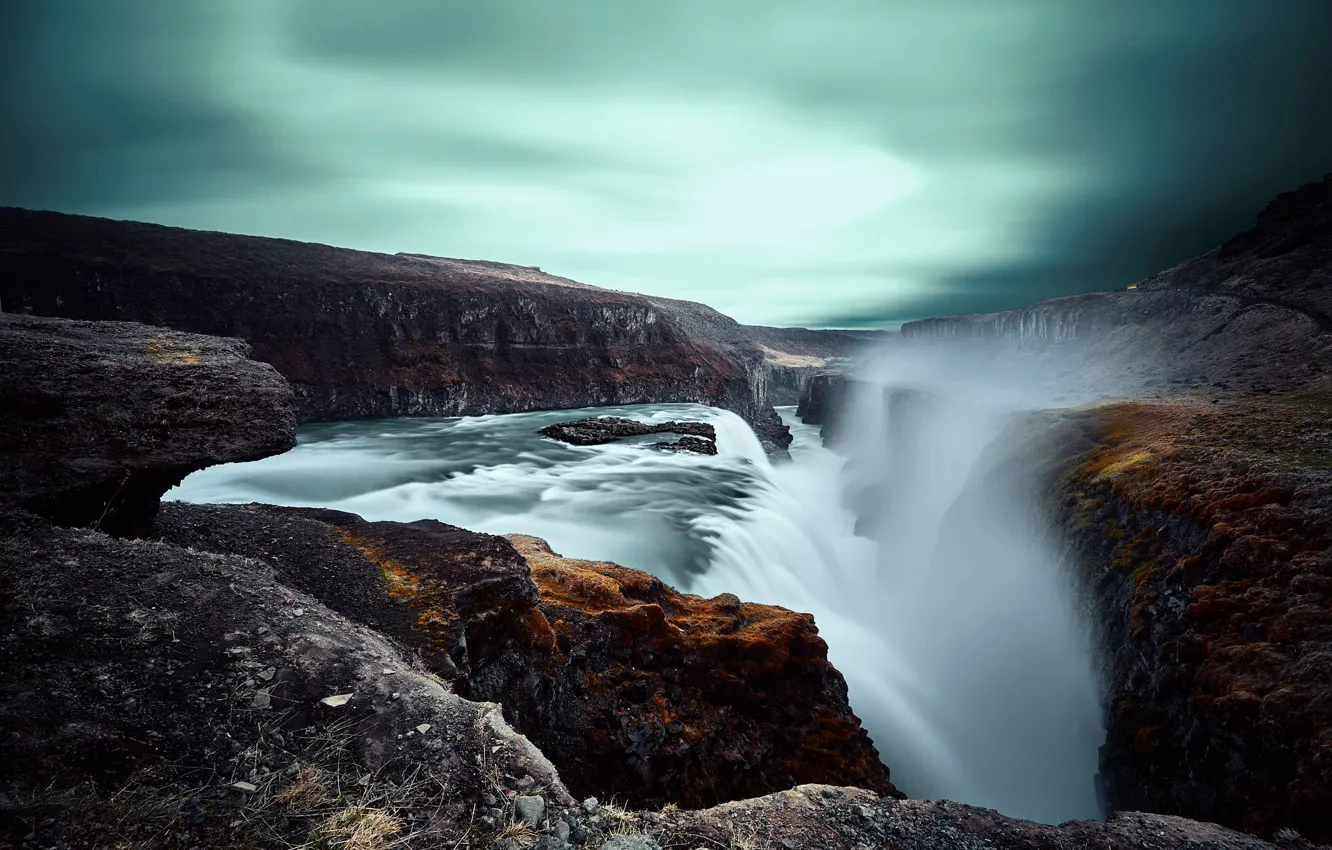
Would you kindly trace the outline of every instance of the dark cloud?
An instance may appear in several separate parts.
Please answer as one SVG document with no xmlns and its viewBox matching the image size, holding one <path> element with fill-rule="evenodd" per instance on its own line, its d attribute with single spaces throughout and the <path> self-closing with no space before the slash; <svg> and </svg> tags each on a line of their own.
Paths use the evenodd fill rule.
<svg viewBox="0 0 1332 850">
<path fill-rule="evenodd" d="M 1120 286 L 1205 250 L 1244 227 L 1269 197 L 1332 170 L 1332 2 L 1308 0 L 1263 4 L 1242 0 L 1034 0 L 1018 4 L 973 0 L 831 0 L 827 3 L 689 0 L 664 3 L 432 0 L 218 0 L 214 2 L 49 0 L 0 4 L 1 203 L 301 238 L 382 250 L 410 250 L 532 263 L 601 285 L 704 300 L 749 321 L 884 326 L 920 316 L 1013 307 L 1041 297 Z"/>
</svg>

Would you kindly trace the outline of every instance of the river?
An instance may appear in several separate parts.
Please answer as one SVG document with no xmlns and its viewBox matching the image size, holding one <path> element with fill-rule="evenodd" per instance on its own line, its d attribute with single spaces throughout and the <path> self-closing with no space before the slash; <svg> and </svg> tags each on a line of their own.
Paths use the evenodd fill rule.
<svg viewBox="0 0 1332 850">
<path fill-rule="evenodd" d="M 850 697 L 900 787 L 911 796 L 948 798 L 995 808 L 1006 814 L 1049 822 L 1099 816 L 1093 785 L 1097 746 L 1103 738 L 1085 633 L 1055 561 L 1028 535 L 993 530 L 1015 527 L 996 505 L 966 514 L 969 475 L 1003 418 L 969 404 L 936 410 L 937 420 L 892 439 L 893 417 L 871 422 L 838 454 L 822 446 L 817 429 L 800 423 L 791 408 L 778 408 L 794 435 L 791 462 L 769 463 L 747 423 L 729 412 L 692 404 L 667 404 L 440 419 L 371 420 L 302 426 L 295 450 L 257 462 L 216 466 L 191 475 L 165 498 L 185 501 L 331 507 L 378 520 L 436 519 L 477 531 L 539 535 L 566 556 L 609 560 L 653 573 L 682 590 L 710 596 L 723 592 L 814 613 L 833 662 L 848 680 Z M 544 425 L 592 415 L 626 416 L 646 421 L 711 421 L 719 432 L 717 456 L 657 451 L 645 440 L 595 447 L 572 447 L 538 435 Z M 866 481 L 890 479 L 902 498 L 856 503 Z M 948 516 L 951 528 L 978 529 L 940 540 Z"/>
</svg>

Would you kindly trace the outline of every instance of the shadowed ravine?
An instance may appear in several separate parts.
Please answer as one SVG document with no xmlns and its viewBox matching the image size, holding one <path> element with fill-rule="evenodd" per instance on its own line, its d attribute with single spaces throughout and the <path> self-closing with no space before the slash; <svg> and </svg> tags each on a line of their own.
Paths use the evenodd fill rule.
<svg viewBox="0 0 1332 850">
<path fill-rule="evenodd" d="M 257 502 L 338 508 L 376 520 L 435 518 L 482 532 L 539 534 L 566 556 L 606 559 L 652 572 L 684 590 L 709 596 L 725 592 L 814 613 L 834 663 L 847 677 L 852 700 L 900 787 L 912 796 L 955 799 L 1046 822 L 1096 816 L 1096 746 L 1103 740 L 1086 639 L 1052 558 L 1040 550 L 1026 520 L 975 482 L 983 453 L 993 444 L 1014 403 L 936 389 L 938 403 L 910 406 L 896 395 L 886 413 L 870 404 L 839 455 L 821 445 L 816 429 L 781 411 L 794 434 L 793 463 L 771 465 L 749 427 L 736 414 L 696 405 L 656 405 L 464 418 L 350 422 L 302 427 L 296 450 L 263 461 L 214 467 L 191 476 L 167 497 L 194 502 Z M 717 426 L 719 455 L 712 457 L 654 451 L 645 440 L 590 447 L 567 446 L 536 434 L 546 424 L 597 414 L 627 416 L 647 421 L 706 420 Z M 889 489 L 858 487 L 867 474 Z"/>
</svg>

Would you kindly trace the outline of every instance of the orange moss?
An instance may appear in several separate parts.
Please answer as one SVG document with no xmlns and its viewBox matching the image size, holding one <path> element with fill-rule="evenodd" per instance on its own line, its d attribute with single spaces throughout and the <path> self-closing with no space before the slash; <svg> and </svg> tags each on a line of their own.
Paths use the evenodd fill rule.
<svg viewBox="0 0 1332 850">
<path fill-rule="evenodd" d="M 452 606 L 452 600 L 407 566 L 385 555 L 370 542 L 356 537 L 346 528 L 332 526 L 343 542 L 354 547 L 379 568 L 384 578 L 388 596 L 413 608 L 417 613 L 415 628 L 426 635 L 441 651 L 451 648 L 446 632 L 459 618 Z"/>
</svg>

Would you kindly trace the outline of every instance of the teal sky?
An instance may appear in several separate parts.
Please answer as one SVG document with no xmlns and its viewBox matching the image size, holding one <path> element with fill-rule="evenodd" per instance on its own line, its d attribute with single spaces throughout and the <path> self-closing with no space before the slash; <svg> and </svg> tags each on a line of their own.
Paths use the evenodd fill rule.
<svg viewBox="0 0 1332 850">
<path fill-rule="evenodd" d="M 1270 196 L 1332 170 L 1332 4 L 1321 0 L 968 0 L 374 0 L 15 0 L 0 11 L 5 80 L 0 203 L 353 246 L 530 264 L 596 285 L 704 301 L 747 323 L 888 327 L 919 316 L 1004 308 L 1059 294 L 1119 286 L 1206 249 L 1243 227 Z"/>
</svg>

